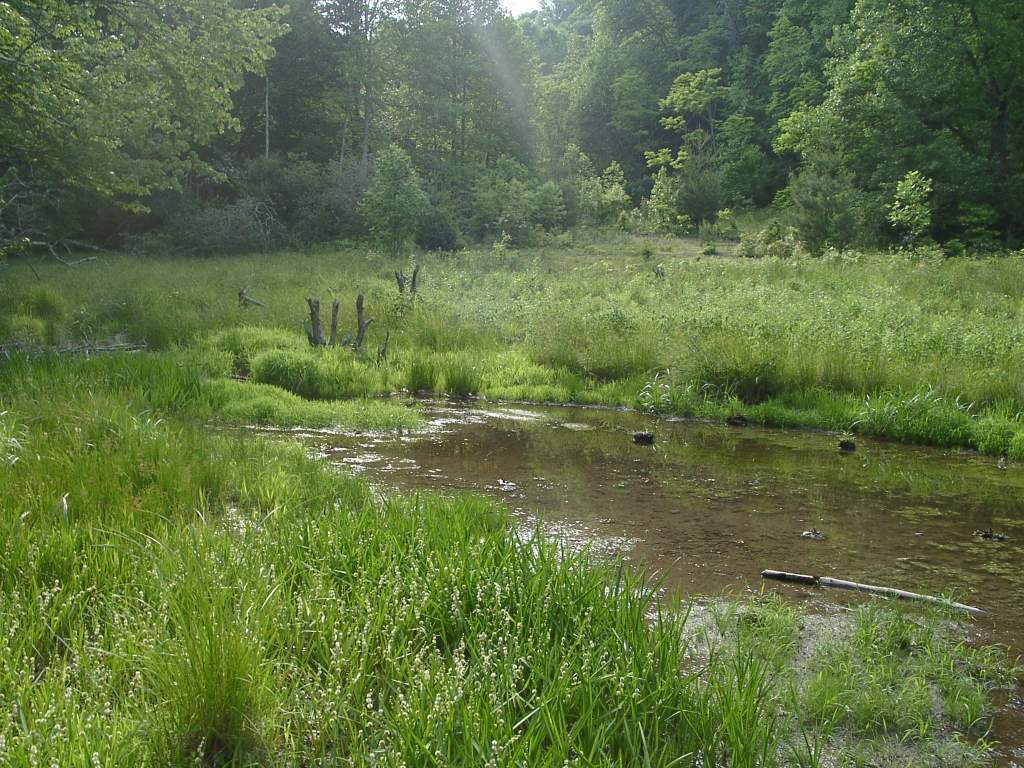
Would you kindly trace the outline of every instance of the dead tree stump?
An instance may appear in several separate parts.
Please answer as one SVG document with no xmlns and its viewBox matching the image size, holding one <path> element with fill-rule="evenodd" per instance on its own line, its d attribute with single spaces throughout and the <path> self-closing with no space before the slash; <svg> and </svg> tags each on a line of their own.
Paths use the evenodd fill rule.
<svg viewBox="0 0 1024 768">
<path fill-rule="evenodd" d="M 336 347 L 337 341 L 338 317 L 339 316 L 340 302 L 338 299 L 334 299 L 332 303 L 332 316 L 329 340 L 329 346 L 332 348 Z"/>
<path fill-rule="evenodd" d="M 418 290 L 418 275 L 420 271 L 420 265 L 416 263 L 411 276 L 411 280 L 406 278 L 405 274 L 399 270 L 395 272 L 396 281 L 400 294 L 405 294 L 408 286 L 410 295 L 416 295 Z"/>
<path fill-rule="evenodd" d="M 364 319 L 364 298 L 363 294 L 359 294 L 356 301 L 357 321 L 357 333 L 352 347 L 357 350 L 361 348 L 363 343 L 367 328 L 374 322 L 374 318 Z"/>
<path fill-rule="evenodd" d="M 307 303 L 309 308 L 310 318 L 310 324 L 306 326 L 306 332 L 310 345 L 314 347 L 324 347 L 324 336 L 320 316 L 320 300 L 315 298 L 308 298 Z"/>
</svg>

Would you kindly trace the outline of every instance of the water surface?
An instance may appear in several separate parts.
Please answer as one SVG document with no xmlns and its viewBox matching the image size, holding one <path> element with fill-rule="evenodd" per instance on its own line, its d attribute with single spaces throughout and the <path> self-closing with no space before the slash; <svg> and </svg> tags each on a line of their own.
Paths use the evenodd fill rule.
<svg viewBox="0 0 1024 768">
<path fill-rule="evenodd" d="M 989 612 L 977 625 L 978 633 L 1024 652 L 1024 465 L 1000 466 L 994 458 L 859 439 L 855 454 L 839 453 L 837 436 L 822 433 L 740 428 L 688 421 L 659 422 L 639 414 L 602 409 L 432 402 L 421 403 L 429 427 L 400 435 L 297 433 L 317 455 L 389 489 L 481 492 L 505 501 L 526 529 L 540 524 L 550 534 L 660 571 L 667 587 L 695 596 L 762 588 L 759 572 L 766 568 L 837 577 L 932 594 L 956 593 L 959 599 Z M 1011 745 L 1002 765 L 1024 764 L 1024 713 L 1010 705 L 1001 715 L 998 735 Z M 863 601 L 864 596 L 771 584 L 793 598 L 831 605 Z M 655 447 L 635 446 L 632 434 L 643 429 L 656 433 Z M 1004 542 L 985 540 L 974 533 L 988 528 L 1010 537 Z M 803 531 L 821 530 L 825 540 L 802 538 Z"/>
</svg>

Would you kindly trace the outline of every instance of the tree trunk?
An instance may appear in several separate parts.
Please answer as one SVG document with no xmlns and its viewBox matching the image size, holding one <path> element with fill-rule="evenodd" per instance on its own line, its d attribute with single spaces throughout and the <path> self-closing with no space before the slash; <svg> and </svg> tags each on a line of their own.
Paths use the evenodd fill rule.
<svg viewBox="0 0 1024 768">
<path fill-rule="evenodd" d="M 308 298 L 307 302 L 310 314 L 310 324 L 306 329 L 307 337 L 311 346 L 316 347 L 324 347 L 324 339 L 323 330 L 320 317 L 320 300 L 315 298 Z"/>
<path fill-rule="evenodd" d="M 364 298 L 363 294 L 359 294 L 356 301 L 357 319 L 357 334 L 352 347 L 357 350 L 361 348 L 364 340 L 366 329 L 374 322 L 374 318 L 364 319 Z"/>
<path fill-rule="evenodd" d="M 347 146 L 349 123 L 349 117 L 346 116 L 343 124 L 341 145 L 340 160 L 339 164 L 342 169 L 344 168 Z"/>
<path fill-rule="evenodd" d="M 269 102 L 270 80 L 269 70 L 265 78 L 265 158 L 269 160 L 270 148 L 270 123 Z"/>
<path fill-rule="evenodd" d="M 369 137 L 371 122 L 371 84 L 372 62 L 372 35 L 369 25 L 370 21 L 367 16 L 365 35 L 365 64 L 363 90 L 363 124 L 362 147 L 362 172 L 364 179 L 368 173 L 369 151 Z"/>
<path fill-rule="evenodd" d="M 989 154 L 989 159 L 995 162 L 997 177 L 1004 178 L 1008 151 L 1009 125 L 1009 101 L 1007 95 L 1003 94 L 1000 98 L 997 107 L 997 112 L 992 124 Z"/>
</svg>

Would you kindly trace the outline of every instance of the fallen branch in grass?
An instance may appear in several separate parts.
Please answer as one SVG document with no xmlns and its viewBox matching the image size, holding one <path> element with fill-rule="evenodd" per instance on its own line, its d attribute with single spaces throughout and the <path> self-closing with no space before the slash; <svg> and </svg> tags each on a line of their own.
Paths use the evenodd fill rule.
<svg viewBox="0 0 1024 768">
<path fill-rule="evenodd" d="M 943 598 L 919 594 L 899 589 L 869 585 L 845 580 L 772 570 L 764 570 L 761 574 L 762 578 L 784 582 L 804 584 L 812 586 L 849 590 L 890 597 L 931 603 L 975 615 L 981 615 L 986 612 L 974 607 Z"/>
<path fill-rule="evenodd" d="M 141 343 L 113 343 L 101 345 L 89 344 L 83 344 L 71 346 L 51 347 L 42 345 L 14 342 L 0 345 L 0 355 L 8 359 L 14 354 L 33 355 L 49 354 L 68 355 L 76 355 L 109 354 L 123 352 L 138 352 L 146 349 L 146 345 Z"/>
<path fill-rule="evenodd" d="M 262 302 L 254 298 L 249 295 L 246 288 L 241 287 L 238 294 L 240 307 L 247 307 L 251 305 L 265 308 L 266 305 Z"/>
</svg>

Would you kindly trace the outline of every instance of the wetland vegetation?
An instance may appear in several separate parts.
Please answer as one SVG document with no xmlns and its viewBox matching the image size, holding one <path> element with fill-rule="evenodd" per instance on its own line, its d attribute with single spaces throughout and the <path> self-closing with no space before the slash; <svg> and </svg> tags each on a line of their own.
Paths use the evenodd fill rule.
<svg viewBox="0 0 1024 768">
<path fill-rule="evenodd" d="M 12 0 L 0 3 L 0 763 L 6 766 L 683 766 L 753 768 L 836 766 L 985 766 L 1022 760 L 1019 637 L 999 646 L 987 625 L 966 626 L 956 615 L 864 599 L 806 605 L 766 589 L 725 597 L 675 589 L 672 574 L 549 534 L 543 520 L 524 536 L 515 510 L 483 494 L 393 487 L 354 477 L 302 442 L 310 432 L 333 441 L 368 434 L 408 446 L 435 426 L 431 398 L 605 406 L 706 424 L 818 429 L 783 460 L 763 456 L 758 477 L 802 489 L 808 445 L 860 461 L 875 438 L 947 451 L 934 475 L 903 472 L 900 460 L 846 464 L 835 476 L 871 486 L 903 521 L 950 512 L 928 495 L 957 484 L 1000 554 L 979 565 L 1005 587 L 1022 520 L 1016 478 L 1024 458 L 1024 129 L 1024 23 L 1017 0 L 728 0 L 542 0 L 515 18 L 498 0 L 151 0 Z M 690 484 L 750 484 L 750 466 L 719 462 L 663 425 L 654 448 L 594 442 L 576 456 L 626 464 L 621 450 L 652 451 Z M 946 469 L 970 460 L 1008 478 L 974 497 L 976 474 Z M 314 308 L 341 313 L 325 345 Z M 846 514 L 835 494 L 813 487 L 832 515 Z M 565 503 L 601 508 L 599 497 L 581 493 Z M 714 528 L 710 507 L 683 508 Z M 749 509 L 741 536 L 758 535 Z"/>
</svg>

